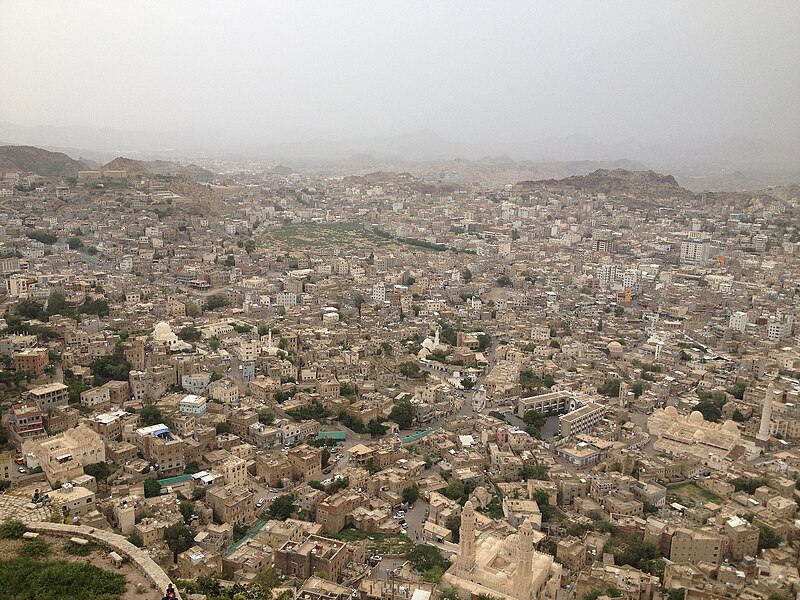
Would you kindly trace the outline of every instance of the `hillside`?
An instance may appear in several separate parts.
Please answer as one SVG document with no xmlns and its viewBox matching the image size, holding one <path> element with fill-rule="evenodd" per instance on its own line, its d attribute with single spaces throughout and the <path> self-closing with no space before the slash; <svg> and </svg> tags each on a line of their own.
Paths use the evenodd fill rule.
<svg viewBox="0 0 800 600">
<path fill-rule="evenodd" d="M 158 160 L 150 161 L 140 161 L 122 157 L 118 157 L 100 168 L 103 170 L 126 170 L 130 176 L 151 176 L 155 175 L 180 177 L 199 182 L 209 182 L 213 180 L 214 174 L 194 164 L 184 165 L 169 161 Z"/>
<path fill-rule="evenodd" d="M 79 170 L 84 170 L 88 167 L 81 162 L 73 159 L 65 154 L 58 152 L 53 152 L 30 146 L 0 146 L 0 173 L 13 172 L 33 173 L 47 177 L 75 177 Z"/>
<path fill-rule="evenodd" d="M 521 182 L 516 185 L 517 191 L 528 191 L 534 189 L 553 186 L 565 187 L 591 193 L 601 193 L 612 196 L 625 196 L 659 198 L 694 198 L 694 193 L 680 186 L 672 175 L 663 175 L 650 171 L 632 171 L 621 169 L 598 169 L 586 175 L 579 175 L 556 180 L 526 181 Z"/>
</svg>

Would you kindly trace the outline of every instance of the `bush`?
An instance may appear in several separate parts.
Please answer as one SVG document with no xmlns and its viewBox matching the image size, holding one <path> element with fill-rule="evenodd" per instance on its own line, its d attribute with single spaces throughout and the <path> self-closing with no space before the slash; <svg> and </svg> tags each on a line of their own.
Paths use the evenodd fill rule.
<svg viewBox="0 0 800 600">
<path fill-rule="evenodd" d="M 94 551 L 95 547 L 93 544 L 88 544 L 84 545 L 76 543 L 72 541 L 67 541 L 62 545 L 62 549 L 67 553 L 72 555 L 86 557 Z"/>
<path fill-rule="evenodd" d="M 406 554 L 406 559 L 410 561 L 416 570 L 420 573 L 429 572 L 434 569 L 441 569 L 443 574 L 446 569 L 450 567 L 450 562 L 444 558 L 438 549 L 432 546 L 424 545 L 417 545 Z"/>
<path fill-rule="evenodd" d="M 21 557 L 33 559 L 44 558 L 50 555 L 51 551 L 50 545 L 42 540 L 36 539 L 24 543 L 18 551 L 18 555 Z"/>
<path fill-rule="evenodd" d="M 27 530 L 27 527 L 21 522 L 17 520 L 8 520 L 0 524 L 0 539 L 20 539 Z"/>
<path fill-rule="evenodd" d="M 110 600 L 120 598 L 126 587 L 126 579 L 124 575 L 103 570 L 87 562 L 41 562 L 18 558 L 12 560 L 0 561 L 0 587 L 3 591 L 3 598 L 24 598 L 28 600 L 83 600 L 87 599 Z"/>
</svg>

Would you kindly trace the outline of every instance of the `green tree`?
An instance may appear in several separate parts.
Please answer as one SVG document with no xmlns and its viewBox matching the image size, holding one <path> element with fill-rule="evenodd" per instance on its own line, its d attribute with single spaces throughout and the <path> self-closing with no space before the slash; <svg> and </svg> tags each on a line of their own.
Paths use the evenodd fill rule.
<svg viewBox="0 0 800 600">
<path fill-rule="evenodd" d="M 222 435 L 229 434 L 231 430 L 231 425 L 226 421 L 224 421 L 216 424 L 216 435 Z"/>
<path fill-rule="evenodd" d="M 147 405 L 142 408 L 139 417 L 139 422 L 140 426 L 145 427 L 164 423 L 165 419 L 160 409 L 154 405 Z"/>
<path fill-rule="evenodd" d="M 195 504 L 190 501 L 182 501 L 179 506 L 179 510 L 184 518 L 184 523 L 188 525 L 191 523 L 192 517 L 195 513 Z"/>
<path fill-rule="evenodd" d="M 190 326 L 182 328 L 178 333 L 177 336 L 182 340 L 186 342 L 195 342 L 201 340 L 202 336 L 201 331 L 194 327 Z"/>
<path fill-rule="evenodd" d="M 175 523 L 164 530 L 164 539 L 168 547 L 173 553 L 173 561 L 177 562 L 178 554 L 187 550 L 194 545 L 194 536 L 186 525 L 182 523 Z"/>
<path fill-rule="evenodd" d="M 759 551 L 766 549 L 778 548 L 783 541 L 783 537 L 773 529 L 767 526 L 762 526 L 759 533 L 758 548 Z"/>
<path fill-rule="evenodd" d="M 403 489 L 402 496 L 402 501 L 410 506 L 414 504 L 418 500 L 419 496 L 419 487 L 415 484 L 414 484 Z"/>
<path fill-rule="evenodd" d="M 406 429 L 410 428 L 414 419 L 414 410 L 410 400 L 404 399 L 396 402 L 389 415 L 390 420 L 398 424 L 401 428 Z"/>
<path fill-rule="evenodd" d="M 291 516 L 295 509 L 294 500 L 291 494 L 287 494 L 275 498 L 270 505 L 268 512 L 269 518 L 284 521 Z"/>
<path fill-rule="evenodd" d="M 469 268 L 465 268 L 462 272 L 462 277 L 463 281 L 467 284 L 471 282 L 473 278 L 473 274 Z"/>
<path fill-rule="evenodd" d="M 614 378 L 610 378 L 605 381 L 601 386 L 597 388 L 598 393 L 611 397 L 615 397 L 619 395 L 619 391 L 621 383 L 620 379 Z"/>
<path fill-rule="evenodd" d="M 447 517 L 445 524 L 446 528 L 450 530 L 452 534 L 452 541 L 457 544 L 460 540 L 460 536 L 461 516 L 453 514 Z"/>
<path fill-rule="evenodd" d="M 203 310 L 210 311 L 229 306 L 230 304 L 228 297 L 222 294 L 212 294 L 206 298 L 203 304 Z"/>
<path fill-rule="evenodd" d="M 372 437 L 380 437 L 386 434 L 389 428 L 388 426 L 384 425 L 377 419 L 371 419 L 367 425 L 367 428 Z"/>
<path fill-rule="evenodd" d="M 676 588 L 668 591 L 667 600 L 684 600 L 685 598 L 686 592 L 685 588 Z"/>
<path fill-rule="evenodd" d="M 442 574 L 446 569 L 450 567 L 450 562 L 444 558 L 438 549 L 432 546 L 426 545 L 416 545 L 413 549 L 406 553 L 405 557 L 414 567 L 419 573 L 423 574 L 427 572 L 433 574 L 433 570 L 441 570 Z M 439 578 L 442 578 L 440 573 Z"/>
<path fill-rule="evenodd" d="M 501 287 L 512 287 L 513 283 L 511 279 L 506 275 L 501 275 L 503 276 L 498 277 L 496 281 L 497 285 Z"/>
<path fill-rule="evenodd" d="M 146 479 L 144 482 L 144 488 L 145 498 L 155 497 L 160 495 L 161 491 L 161 487 L 157 480 L 153 479 Z"/>
<path fill-rule="evenodd" d="M 399 367 L 399 371 L 400 375 L 409 378 L 417 378 L 421 375 L 421 370 L 419 366 L 416 362 L 410 361 L 402 363 Z"/>
<path fill-rule="evenodd" d="M 448 484 L 443 493 L 447 497 L 453 500 L 458 500 L 464 495 L 465 491 L 464 483 L 459 480 L 453 478 L 448 481 Z"/>
</svg>

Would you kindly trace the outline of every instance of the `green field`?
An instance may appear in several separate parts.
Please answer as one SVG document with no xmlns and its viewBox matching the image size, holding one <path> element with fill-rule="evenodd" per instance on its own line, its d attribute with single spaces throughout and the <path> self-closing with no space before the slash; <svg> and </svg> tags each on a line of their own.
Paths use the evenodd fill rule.
<svg viewBox="0 0 800 600">
<path fill-rule="evenodd" d="M 350 528 L 346 528 L 339 532 L 334 534 L 326 534 L 331 538 L 349 542 L 367 540 L 367 551 L 372 554 L 390 554 L 395 555 L 404 554 L 414 548 L 414 543 L 407 536 L 400 534 L 368 533 Z"/>
<path fill-rule="evenodd" d="M 667 487 L 667 500 L 670 502 L 677 502 L 689 507 L 707 502 L 721 503 L 722 501 L 718 496 L 700 487 L 693 483 L 688 482 Z"/>
<path fill-rule="evenodd" d="M 339 247 L 350 249 L 367 249 L 397 245 L 393 240 L 380 237 L 359 223 L 351 222 L 341 222 L 337 223 L 303 224 L 290 224 L 271 230 L 264 234 L 261 240 L 262 244 L 275 246 L 285 250 L 320 249 Z"/>
</svg>

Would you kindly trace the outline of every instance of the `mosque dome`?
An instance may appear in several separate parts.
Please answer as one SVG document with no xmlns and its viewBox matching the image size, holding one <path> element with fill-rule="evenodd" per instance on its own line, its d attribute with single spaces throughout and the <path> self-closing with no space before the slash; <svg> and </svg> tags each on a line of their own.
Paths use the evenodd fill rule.
<svg viewBox="0 0 800 600">
<path fill-rule="evenodd" d="M 165 340 L 175 336 L 170 326 L 167 322 L 162 321 L 157 324 L 154 329 L 153 336 L 156 340 Z"/>
<path fill-rule="evenodd" d="M 703 414 L 698 411 L 693 411 L 689 416 L 688 421 L 693 424 L 700 425 L 703 423 L 704 419 Z"/>
<path fill-rule="evenodd" d="M 722 426 L 722 430 L 727 433 L 738 433 L 739 429 L 737 423 L 732 420 L 726 420 Z"/>
<path fill-rule="evenodd" d="M 616 356 L 620 356 L 623 352 L 623 346 L 617 341 L 612 341 L 608 343 L 607 348 L 610 354 Z"/>
<path fill-rule="evenodd" d="M 677 418 L 679 413 L 675 407 L 671 405 L 669 405 L 663 409 L 664 415 L 674 420 Z"/>
</svg>

